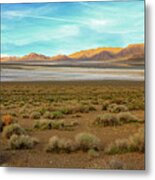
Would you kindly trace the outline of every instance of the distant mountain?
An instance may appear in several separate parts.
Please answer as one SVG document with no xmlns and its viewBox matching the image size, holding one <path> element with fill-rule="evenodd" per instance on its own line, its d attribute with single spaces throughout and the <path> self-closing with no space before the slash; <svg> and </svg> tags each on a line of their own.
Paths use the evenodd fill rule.
<svg viewBox="0 0 155 180">
<path fill-rule="evenodd" d="M 123 48 L 96 48 L 98 49 L 93 49 L 83 50 L 79 52 L 74 53 L 68 56 L 74 59 L 80 60 L 84 59 L 84 60 L 88 59 L 92 59 L 95 58 L 96 60 L 97 56 L 99 58 L 103 57 L 101 58 L 105 59 L 111 57 L 112 55 L 120 51 Z"/>
<path fill-rule="evenodd" d="M 61 60 L 62 61 L 67 60 L 71 60 L 73 59 L 68 56 L 64 55 L 58 55 L 56 56 L 50 57 L 49 61 L 50 60 L 55 61 L 60 61 Z"/>
<path fill-rule="evenodd" d="M 81 60 L 94 61 L 106 61 L 111 62 L 116 61 L 114 62 L 127 61 L 132 61 L 136 60 L 144 61 L 144 44 L 131 44 L 124 48 L 111 48 L 109 47 L 92 49 L 84 50 L 74 53 L 68 56 L 66 55 L 59 55 L 51 57 L 40 54 L 35 53 L 31 53 L 27 55 L 20 57 L 1 57 L 1 62 L 11 62 L 16 61 L 14 62 L 21 61 L 64 61 Z"/>
<path fill-rule="evenodd" d="M 116 56 L 119 57 L 123 58 L 121 57 L 127 57 L 140 56 L 144 56 L 144 44 L 132 44 L 130 45 L 129 45 L 125 48 L 123 49 L 119 52 L 118 53 Z"/>
<path fill-rule="evenodd" d="M 19 58 L 15 56 L 9 56 L 7 57 L 1 57 L 1 62 L 15 61 L 17 61 Z"/>
<path fill-rule="evenodd" d="M 23 61 L 28 60 L 49 60 L 50 57 L 40 54 L 35 53 L 31 53 L 29 54 L 19 58 L 18 60 L 25 60 Z"/>
</svg>

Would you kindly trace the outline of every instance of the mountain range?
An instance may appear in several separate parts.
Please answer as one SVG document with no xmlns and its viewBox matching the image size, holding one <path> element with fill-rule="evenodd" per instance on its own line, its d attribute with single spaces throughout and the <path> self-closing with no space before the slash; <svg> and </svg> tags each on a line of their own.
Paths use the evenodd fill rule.
<svg viewBox="0 0 155 180">
<path fill-rule="evenodd" d="M 123 61 L 127 61 L 132 60 L 144 62 L 144 44 L 131 44 L 124 48 L 123 48 L 103 47 L 94 49 L 83 50 L 69 55 L 62 55 L 52 56 L 52 57 L 40 54 L 35 53 L 31 53 L 27 55 L 20 57 L 15 56 L 1 57 L 1 62 L 14 62 L 37 61 L 81 61 L 107 61 L 112 62 Z"/>
</svg>

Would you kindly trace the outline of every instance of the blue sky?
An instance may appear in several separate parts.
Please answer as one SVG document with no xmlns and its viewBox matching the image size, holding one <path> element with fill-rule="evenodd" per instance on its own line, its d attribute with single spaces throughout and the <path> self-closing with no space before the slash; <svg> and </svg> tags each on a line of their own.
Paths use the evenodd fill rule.
<svg viewBox="0 0 155 180">
<path fill-rule="evenodd" d="M 129 44 L 138 43 L 144 43 L 144 1 L 137 0 L 133 1 L 118 2 L 81 2 L 59 3 L 47 3 L 13 4 L 1 4 L 1 52 L 2 56 L 13 55 L 21 56 L 33 52 L 35 52 L 51 56 L 59 54 L 70 54 L 77 51 L 85 49 L 101 47 L 124 47 Z"/>
</svg>

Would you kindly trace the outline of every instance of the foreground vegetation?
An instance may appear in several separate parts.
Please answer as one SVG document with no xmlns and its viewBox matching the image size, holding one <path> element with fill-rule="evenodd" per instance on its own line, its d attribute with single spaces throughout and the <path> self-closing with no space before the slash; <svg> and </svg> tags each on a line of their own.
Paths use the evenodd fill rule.
<svg viewBox="0 0 155 180">
<path fill-rule="evenodd" d="M 105 81 L 91 82 L 56 82 L 12 83 L 2 83 L 1 94 L 1 105 L 0 134 L 0 151 L 2 152 L 0 156 L 0 164 L 3 166 L 62 167 L 89 168 L 108 169 L 144 169 L 144 154 L 145 150 L 144 141 L 144 82 Z"/>
</svg>

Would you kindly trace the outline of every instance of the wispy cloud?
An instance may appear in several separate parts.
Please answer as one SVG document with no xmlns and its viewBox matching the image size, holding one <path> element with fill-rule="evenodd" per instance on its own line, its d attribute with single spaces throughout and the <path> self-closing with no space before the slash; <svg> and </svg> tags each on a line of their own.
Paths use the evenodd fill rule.
<svg viewBox="0 0 155 180">
<path fill-rule="evenodd" d="M 11 4 L 2 5 L 1 17 L 2 17 L 1 27 L 2 33 L 1 37 L 3 54 L 15 54 L 29 52 L 33 51 L 52 54 L 56 52 L 67 53 L 81 49 L 85 49 L 97 46 L 123 46 L 132 43 L 144 42 L 144 24 L 143 20 L 144 16 L 144 11 L 143 2 L 139 1 L 134 1 L 132 2 L 126 1 L 124 2 L 93 2 L 55 3 Z"/>
<path fill-rule="evenodd" d="M 28 18 L 41 19 L 49 21 L 63 22 L 70 23 L 76 23 L 85 25 L 89 24 L 87 23 L 82 20 L 77 20 L 76 18 L 72 19 L 68 19 L 59 17 L 45 16 L 37 15 L 33 15 L 32 12 L 28 11 L 6 11 L 3 15 L 8 18 Z"/>
</svg>

